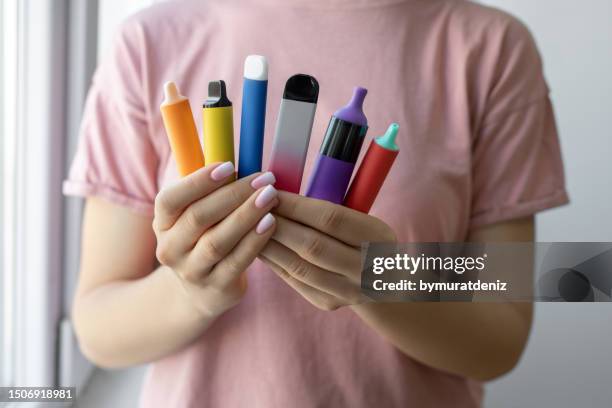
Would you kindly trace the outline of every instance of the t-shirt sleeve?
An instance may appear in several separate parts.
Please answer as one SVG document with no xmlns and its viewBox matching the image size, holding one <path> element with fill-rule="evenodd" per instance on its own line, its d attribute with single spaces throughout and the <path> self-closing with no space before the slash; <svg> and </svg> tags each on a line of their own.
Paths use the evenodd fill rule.
<svg viewBox="0 0 612 408">
<path fill-rule="evenodd" d="M 471 228 L 531 215 L 539 211 L 567 203 L 568 199 L 565 189 L 564 173 L 555 119 L 547 85 L 543 75 L 541 59 L 531 34 L 520 22 L 512 19 L 504 34 L 492 82 L 489 88 L 483 115 L 475 135 L 472 154 L 472 195 Z"/>
<path fill-rule="evenodd" d="M 152 215 L 153 203 L 157 190 L 157 173 L 159 157 L 152 144 L 149 115 L 147 110 L 145 85 L 146 65 L 142 55 L 144 38 L 143 32 L 136 23 L 125 22 L 116 35 L 110 52 L 97 69 L 85 104 L 77 150 L 70 169 L 68 177 L 63 186 L 64 194 L 80 196 L 96 196 L 127 207 L 146 215 Z"/>
</svg>

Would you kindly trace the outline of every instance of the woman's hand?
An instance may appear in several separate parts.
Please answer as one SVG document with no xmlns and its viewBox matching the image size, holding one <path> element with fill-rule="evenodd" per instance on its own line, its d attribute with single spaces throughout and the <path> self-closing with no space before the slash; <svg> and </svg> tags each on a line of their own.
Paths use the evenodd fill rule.
<svg viewBox="0 0 612 408">
<path fill-rule="evenodd" d="M 235 168 L 230 161 L 205 167 L 161 191 L 156 198 L 153 226 L 157 240 L 156 254 L 159 261 L 173 270 L 180 279 L 189 299 L 197 309 L 207 317 L 215 317 L 238 303 L 246 290 L 246 280 L 242 274 L 269 240 L 275 230 L 275 219 L 269 212 L 278 203 L 277 192 L 272 185 L 275 181 L 272 173 L 255 174 L 232 183 Z"/>
<path fill-rule="evenodd" d="M 342 206 L 285 192 L 279 192 L 279 206 L 273 211 L 277 216 L 277 226 L 274 235 L 261 252 L 260 257 L 271 269 L 312 304 L 324 310 L 334 310 L 342 306 L 359 304 L 368 300 L 361 292 L 361 258 L 360 245 L 365 242 L 396 242 L 395 234 L 389 226 L 379 219 Z"/>
</svg>

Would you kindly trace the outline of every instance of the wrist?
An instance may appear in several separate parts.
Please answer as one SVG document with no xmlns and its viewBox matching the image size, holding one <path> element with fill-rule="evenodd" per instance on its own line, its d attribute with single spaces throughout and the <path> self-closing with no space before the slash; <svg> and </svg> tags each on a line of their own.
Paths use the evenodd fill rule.
<svg viewBox="0 0 612 408">
<path fill-rule="evenodd" d="M 207 302 L 206 296 L 202 294 L 202 289 L 195 284 L 188 282 L 181 278 L 178 272 L 167 266 L 162 266 L 165 270 L 170 279 L 175 297 L 180 305 L 181 310 L 185 310 L 187 315 L 201 324 L 206 324 L 214 320 L 226 311 L 216 307 L 215 308 Z"/>
</svg>

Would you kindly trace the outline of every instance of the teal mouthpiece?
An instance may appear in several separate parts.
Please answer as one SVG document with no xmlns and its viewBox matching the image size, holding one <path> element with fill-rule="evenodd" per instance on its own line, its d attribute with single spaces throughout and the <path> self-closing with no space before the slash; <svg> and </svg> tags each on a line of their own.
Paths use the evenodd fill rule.
<svg viewBox="0 0 612 408">
<path fill-rule="evenodd" d="M 388 150 L 399 151 L 399 147 L 396 143 L 396 139 L 398 132 L 400 126 L 396 123 L 392 123 L 388 128 L 384 135 L 379 137 L 374 140 L 380 146 Z"/>
</svg>

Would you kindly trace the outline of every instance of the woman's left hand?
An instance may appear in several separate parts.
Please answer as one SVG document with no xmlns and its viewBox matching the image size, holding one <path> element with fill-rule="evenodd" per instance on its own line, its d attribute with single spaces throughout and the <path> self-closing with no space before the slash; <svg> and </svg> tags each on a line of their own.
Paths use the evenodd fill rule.
<svg viewBox="0 0 612 408">
<path fill-rule="evenodd" d="M 380 219 L 325 201 L 309 198 L 286 192 L 279 192 L 279 204 L 273 212 L 277 215 L 277 225 L 275 233 L 259 256 L 272 270 L 306 299 L 318 308 L 325 310 L 334 310 L 342 306 L 360 304 L 369 300 L 361 292 L 361 244 L 365 242 L 395 242 L 396 238 L 392 229 Z"/>
</svg>

